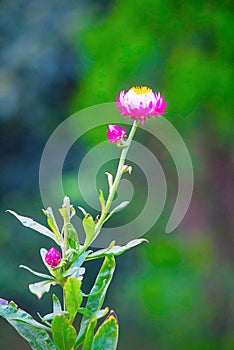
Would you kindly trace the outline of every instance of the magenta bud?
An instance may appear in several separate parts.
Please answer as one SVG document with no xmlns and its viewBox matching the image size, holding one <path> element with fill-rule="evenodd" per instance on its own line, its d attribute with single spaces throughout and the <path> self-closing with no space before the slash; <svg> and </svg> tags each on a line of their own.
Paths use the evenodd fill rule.
<svg viewBox="0 0 234 350">
<path fill-rule="evenodd" d="M 0 305 L 8 305 L 8 301 L 2 298 L 0 298 Z"/>
<path fill-rule="evenodd" d="M 108 127 L 107 134 L 109 142 L 114 143 L 118 143 L 122 141 L 126 135 L 126 128 L 125 126 L 123 130 L 120 126 L 116 125 L 109 125 Z"/>
<path fill-rule="evenodd" d="M 55 268 L 60 264 L 61 260 L 61 255 L 59 251 L 55 248 L 53 247 L 46 253 L 45 258 L 45 260 L 47 264 L 51 266 L 51 268 Z"/>
</svg>

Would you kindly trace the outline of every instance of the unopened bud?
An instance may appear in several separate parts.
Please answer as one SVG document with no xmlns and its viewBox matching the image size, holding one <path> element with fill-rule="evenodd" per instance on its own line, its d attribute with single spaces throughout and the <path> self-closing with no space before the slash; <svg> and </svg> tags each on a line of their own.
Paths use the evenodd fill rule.
<svg viewBox="0 0 234 350">
<path fill-rule="evenodd" d="M 132 172 L 132 166 L 125 164 L 127 165 L 124 165 L 122 169 L 122 173 L 127 173 L 127 171 L 130 175 Z"/>
<path fill-rule="evenodd" d="M 61 255 L 59 251 L 55 248 L 53 247 L 46 253 L 45 258 L 45 260 L 47 264 L 51 266 L 51 268 L 55 268 L 60 264 L 61 260 Z"/>
</svg>

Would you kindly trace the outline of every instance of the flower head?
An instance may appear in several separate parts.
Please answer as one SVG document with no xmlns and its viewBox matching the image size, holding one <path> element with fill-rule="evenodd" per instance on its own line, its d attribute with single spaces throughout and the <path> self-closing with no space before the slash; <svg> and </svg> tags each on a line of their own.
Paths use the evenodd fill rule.
<svg viewBox="0 0 234 350">
<path fill-rule="evenodd" d="M 45 260 L 47 264 L 51 266 L 51 268 L 56 268 L 59 264 L 61 261 L 61 255 L 59 251 L 55 248 L 53 247 L 46 253 L 45 258 Z"/>
<path fill-rule="evenodd" d="M 126 127 L 123 129 L 117 125 L 109 125 L 108 127 L 107 134 L 109 142 L 116 143 L 118 143 L 122 141 L 126 135 Z"/>
<path fill-rule="evenodd" d="M 140 120 L 143 125 L 145 122 L 146 118 L 151 117 L 156 117 L 161 115 L 165 113 L 165 109 L 168 103 L 164 100 L 164 96 L 160 96 L 160 92 L 154 92 L 149 88 L 145 86 L 139 87 L 133 87 L 126 92 L 122 90 L 117 98 L 116 102 L 116 106 L 120 112 L 124 116 L 128 116 L 135 120 Z"/>
</svg>

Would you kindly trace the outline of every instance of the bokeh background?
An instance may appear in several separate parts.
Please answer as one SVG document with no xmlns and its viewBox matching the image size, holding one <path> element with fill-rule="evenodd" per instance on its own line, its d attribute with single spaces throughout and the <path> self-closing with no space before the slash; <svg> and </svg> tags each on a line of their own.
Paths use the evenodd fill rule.
<svg viewBox="0 0 234 350">
<path fill-rule="evenodd" d="M 0 185 L 1 190 L 0 213 L 1 230 L 0 239 L 0 296 L 14 301 L 33 315 L 38 311 L 44 315 L 51 306 L 50 295 L 45 296 L 40 302 L 27 289 L 28 284 L 35 280 L 28 272 L 18 269 L 19 264 L 30 265 L 37 270 L 43 269 L 39 256 L 39 247 L 51 247 L 48 240 L 23 227 L 4 211 L 9 208 L 44 222 L 38 177 L 41 154 L 51 133 L 69 115 L 93 104 L 113 101 L 117 92 L 135 85 L 147 85 L 164 93 L 169 104 L 167 117 L 181 134 L 190 152 L 193 162 L 195 177 L 194 193 L 189 210 L 181 225 L 170 235 L 165 235 L 165 225 L 174 202 L 177 189 L 176 170 L 173 162 L 164 147 L 143 133 L 137 135 L 139 141 L 152 148 L 160 160 L 167 177 L 168 191 L 167 204 L 159 220 L 146 236 L 150 243 L 127 253 L 118 259 L 118 268 L 105 303 L 117 311 L 120 322 L 120 338 L 119 349 L 153 350 L 234 349 L 233 282 L 233 175 L 233 86 L 232 63 L 234 55 L 233 48 L 233 7 L 231 1 L 206 0 L 200 1 L 154 0 L 103 1 L 47 0 L 1 0 L 0 5 L 1 52 L 0 57 L 0 144 L 1 162 Z M 80 204 L 73 181 L 74 171 L 89 147 L 97 142 L 99 129 L 83 138 L 70 157 L 64 173 L 64 181 L 75 205 Z M 0 349 L 30 349 L 27 345 L 5 321 L 0 319 Z M 91 278 L 85 281 L 85 289 L 89 290 L 99 266 L 91 262 L 87 268 Z M 136 166 L 135 187 L 141 188 L 142 175 Z M 140 194 L 134 198 L 136 208 L 140 210 L 142 199 Z"/>
</svg>

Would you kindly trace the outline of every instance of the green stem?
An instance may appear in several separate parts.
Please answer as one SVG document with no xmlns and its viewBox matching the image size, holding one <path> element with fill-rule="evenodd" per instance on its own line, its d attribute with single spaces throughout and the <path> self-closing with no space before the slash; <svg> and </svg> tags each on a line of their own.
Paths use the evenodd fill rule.
<svg viewBox="0 0 234 350">
<path fill-rule="evenodd" d="M 117 190 L 119 184 L 123 173 L 122 171 L 126 158 L 129 149 L 133 138 L 137 128 L 139 124 L 139 120 L 135 120 L 131 129 L 130 133 L 126 142 L 127 146 L 122 150 L 117 170 L 113 184 L 110 190 L 109 195 L 106 202 L 105 207 L 101 214 L 101 216 L 96 226 L 95 231 L 95 236 L 92 241 L 96 240 L 95 239 L 98 235 L 105 221 L 106 217 L 108 214 L 115 194 Z"/>
</svg>

